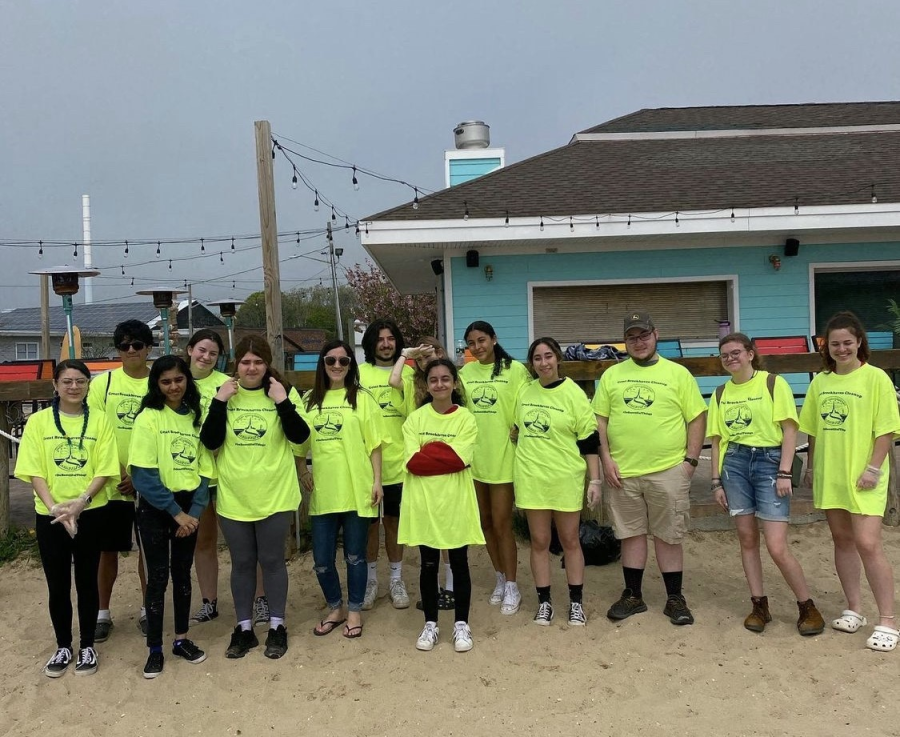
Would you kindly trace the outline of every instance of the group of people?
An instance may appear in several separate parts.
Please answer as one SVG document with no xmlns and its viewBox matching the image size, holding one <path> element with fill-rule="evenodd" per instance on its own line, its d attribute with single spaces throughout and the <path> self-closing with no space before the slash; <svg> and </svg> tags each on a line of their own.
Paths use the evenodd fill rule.
<svg viewBox="0 0 900 737">
<path fill-rule="evenodd" d="M 188 360 L 168 355 L 146 365 L 153 338 L 146 324 L 127 320 L 114 331 L 122 367 L 96 377 L 77 359 L 56 366 L 52 406 L 29 417 L 22 439 L 15 474 L 34 488 L 37 533 L 58 649 L 43 669 L 49 677 L 63 676 L 74 658 L 76 675 L 97 671 L 96 644 L 111 636 L 110 603 L 121 551 L 131 550 L 134 527 L 139 548 L 143 603 L 139 622 L 149 651 L 142 675 L 152 679 L 163 673 L 164 596 L 171 576 L 175 619 L 171 655 L 198 664 L 207 656 L 188 636 L 189 625 L 218 617 L 216 541 L 220 527 L 231 555 L 231 586 L 236 622 L 225 657 L 240 658 L 259 645 L 253 624 L 268 623 L 264 655 L 275 660 L 288 651 L 284 542 L 303 490 L 309 497 L 314 568 L 328 611 L 312 632 L 319 637 L 340 629 L 349 640 L 363 635 L 362 612 L 373 607 L 380 594 L 377 562 L 383 525 L 391 604 L 401 610 L 411 604 L 403 574 L 404 546 L 419 546 L 419 587 L 424 626 L 415 647 L 431 651 L 439 641 L 438 611 L 453 610 L 452 646 L 458 653 L 473 649 L 468 546 L 485 545 L 496 576 L 488 601 L 510 616 L 522 606 L 512 511 L 525 510 L 530 536 L 530 564 L 538 602 L 533 623 L 546 626 L 554 620 L 549 549 L 554 526 L 565 554 L 569 626 L 588 623 L 583 603 L 584 561 L 579 540 L 580 511 L 603 502 L 622 549 L 623 592 L 606 613 L 614 621 L 647 611 L 642 585 L 650 534 L 667 595 L 663 613 L 677 626 L 695 622 L 683 592 L 683 542 L 690 520 L 689 490 L 706 436 L 712 439 L 713 496 L 735 519 L 752 608 L 743 625 L 760 633 L 771 619 L 762 581 L 759 534 L 797 600 L 799 634 L 818 635 L 826 625 L 787 541 L 797 430 L 809 435 L 809 463 L 815 506 L 824 510 L 834 541 L 835 565 L 848 605 L 831 627 L 852 634 L 869 623 L 862 614 L 860 572 L 864 570 L 879 612 L 867 647 L 885 652 L 897 647 L 893 575 L 881 543 L 881 520 L 887 497 L 888 459 L 900 425 L 896 396 L 888 375 L 868 363 L 869 350 L 863 325 L 849 312 L 834 316 L 823 334 L 824 370 L 813 379 L 799 415 L 788 382 L 763 370 L 753 340 L 738 332 L 720 339 L 720 359 L 731 378 L 705 403 L 688 369 L 659 355 L 657 331 L 649 315 L 638 310 L 625 316 L 624 337 L 629 359 L 604 370 L 592 401 L 564 372 L 558 341 L 544 336 L 530 344 L 525 365 L 511 359 L 488 322 L 474 321 L 463 334 L 473 360 L 459 369 L 434 337 L 407 347 L 395 322 L 374 320 L 363 337 L 364 364 L 343 340 L 329 341 L 319 353 L 313 388 L 302 397 L 279 374 L 266 341 L 252 335 L 237 343 L 233 377 L 214 369 L 225 348 L 216 332 L 201 329 L 188 341 Z M 70 580 L 74 562 L 80 633 L 79 648 L 73 649 Z M 196 565 L 203 603 L 191 618 L 191 566 Z M 346 601 L 335 563 L 339 534 L 346 564 Z"/>
</svg>

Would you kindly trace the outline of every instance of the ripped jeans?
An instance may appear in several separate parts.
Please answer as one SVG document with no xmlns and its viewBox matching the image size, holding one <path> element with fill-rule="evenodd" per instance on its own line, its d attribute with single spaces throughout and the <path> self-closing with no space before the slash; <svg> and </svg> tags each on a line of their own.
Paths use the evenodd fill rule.
<svg viewBox="0 0 900 737">
<path fill-rule="evenodd" d="M 367 580 L 366 548 L 370 523 L 370 518 L 361 517 L 355 512 L 346 512 L 311 515 L 312 545 L 315 572 L 329 608 L 336 609 L 343 605 L 342 590 L 335 563 L 336 559 L 338 532 L 343 527 L 343 541 L 344 555 L 347 567 L 348 609 L 356 612 L 361 611 Z"/>
<path fill-rule="evenodd" d="M 726 451 L 721 476 L 721 481 L 724 488 L 731 516 L 755 514 L 758 519 L 780 522 L 789 522 L 791 496 L 778 497 L 776 486 L 776 477 L 781 459 L 781 447 L 754 447 L 730 443 Z"/>
</svg>

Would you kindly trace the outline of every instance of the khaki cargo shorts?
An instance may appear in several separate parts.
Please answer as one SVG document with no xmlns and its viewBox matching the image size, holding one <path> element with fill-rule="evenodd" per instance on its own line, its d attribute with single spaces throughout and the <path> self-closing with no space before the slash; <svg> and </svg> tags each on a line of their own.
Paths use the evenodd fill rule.
<svg viewBox="0 0 900 737">
<path fill-rule="evenodd" d="M 641 476 L 624 479 L 620 490 L 606 484 L 604 489 L 608 515 L 617 538 L 621 540 L 639 535 L 651 534 L 669 544 L 680 544 L 689 527 L 690 515 L 689 493 L 691 481 L 680 462 L 676 467 Z"/>
</svg>

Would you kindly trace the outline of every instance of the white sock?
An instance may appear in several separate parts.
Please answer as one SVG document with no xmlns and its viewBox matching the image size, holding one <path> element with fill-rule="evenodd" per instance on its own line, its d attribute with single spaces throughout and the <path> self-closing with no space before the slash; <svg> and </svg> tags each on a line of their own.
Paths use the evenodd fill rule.
<svg viewBox="0 0 900 737">
<path fill-rule="evenodd" d="M 496 579 L 498 585 L 506 585 L 506 575 L 498 571 L 495 571 Z"/>
<path fill-rule="evenodd" d="M 270 618 L 270 629 L 276 629 L 280 626 L 284 624 L 284 619 L 272 616 Z"/>
<path fill-rule="evenodd" d="M 252 630 L 252 625 L 251 620 L 243 620 L 238 622 L 238 624 L 243 631 L 248 631 Z"/>
<path fill-rule="evenodd" d="M 390 562 L 390 581 L 400 580 L 402 576 L 402 569 L 403 565 L 402 561 L 398 562 Z"/>
<path fill-rule="evenodd" d="M 97 622 L 101 621 L 110 622 L 111 618 L 110 609 L 100 610 L 98 612 Z"/>
<path fill-rule="evenodd" d="M 451 592 L 454 590 L 453 581 L 453 575 L 451 567 L 449 563 L 444 564 L 445 574 L 445 585 L 444 587 L 445 591 Z"/>
<path fill-rule="evenodd" d="M 377 561 L 367 563 L 367 581 L 377 581 Z"/>
<path fill-rule="evenodd" d="M 146 608 L 143 606 L 141 606 L 140 609 L 140 617 L 146 617 Z"/>
</svg>

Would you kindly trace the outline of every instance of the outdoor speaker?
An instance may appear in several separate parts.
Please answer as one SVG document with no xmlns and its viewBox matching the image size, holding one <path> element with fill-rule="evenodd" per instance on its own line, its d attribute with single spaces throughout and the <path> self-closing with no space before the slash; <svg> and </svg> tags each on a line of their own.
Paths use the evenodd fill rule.
<svg viewBox="0 0 900 737">
<path fill-rule="evenodd" d="M 798 255 L 799 251 L 800 243 L 798 239 L 793 238 L 789 238 L 785 240 L 784 253 L 785 257 L 794 257 Z"/>
<path fill-rule="evenodd" d="M 442 274 L 444 270 L 443 263 L 441 259 L 433 259 L 430 263 L 433 273 L 437 276 Z"/>
<path fill-rule="evenodd" d="M 479 252 L 476 250 L 469 250 L 466 254 L 466 263 L 467 267 L 472 268 L 477 268 L 479 265 Z"/>
</svg>

